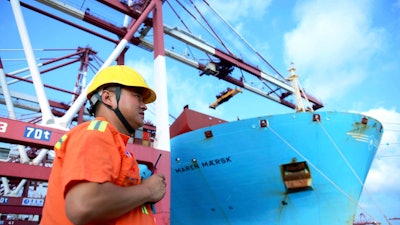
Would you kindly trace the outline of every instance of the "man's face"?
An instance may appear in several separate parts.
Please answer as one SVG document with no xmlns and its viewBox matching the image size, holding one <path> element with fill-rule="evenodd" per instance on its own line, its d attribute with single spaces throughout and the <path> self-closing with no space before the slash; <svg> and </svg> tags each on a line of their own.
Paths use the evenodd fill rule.
<svg viewBox="0 0 400 225">
<path fill-rule="evenodd" d="M 142 94 L 142 90 L 139 88 L 124 87 L 121 89 L 121 93 L 120 100 L 118 106 L 121 112 L 126 119 L 132 127 L 133 129 L 137 129 L 143 126 L 144 122 L 144 111 L 147 110 L 147 106 L 144 104 Z"/>
</svg>

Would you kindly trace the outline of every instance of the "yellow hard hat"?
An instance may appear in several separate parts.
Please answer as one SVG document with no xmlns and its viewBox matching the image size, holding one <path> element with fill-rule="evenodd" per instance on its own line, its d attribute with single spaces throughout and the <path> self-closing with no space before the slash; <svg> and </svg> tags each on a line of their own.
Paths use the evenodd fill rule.
<svg viewBox="0 0 400 225">
<path fill-rule="evenodd" d="M 138 87 L 143 89 L 143 100 L 145 104 L 151 103 L 156 100 L 156 95 L 154 91 L 148 86 L 142 76 L 136 71 L 128 66 L 122 65 L 115 65 L 106 68 L 100 71 L 95 77 L 91 83 L 88 87 L 87 97 L 89 100 L 95 91 L 100 87 L 106 84 L 119 84 L 125 86 L 134 87 Z"/>
</svg>

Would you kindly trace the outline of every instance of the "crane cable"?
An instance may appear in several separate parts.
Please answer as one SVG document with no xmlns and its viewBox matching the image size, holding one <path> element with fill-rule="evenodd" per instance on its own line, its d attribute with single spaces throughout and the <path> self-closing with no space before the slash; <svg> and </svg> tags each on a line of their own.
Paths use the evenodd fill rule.
<svg viewBox="0 0 400 225">
<path fill-rule="evenodd" d="M 218 14 L 214 8 L 205 0 L 202 1 L 214 12 L 215 16 L 216 15 L 221 19 L 223 23 L 227 25 L 240 39 L 243 43 L 258 56 L 264 62 L 278 75 L 283 79 L 285 79 L 279 72 L 256 50 L 235 30 L 222 16 Z"/>
<path fill-rule="evenodd" d="M 209 23 L 204 17 L 196 6 L 193 2 L 192 0 L 188 0 L 192 3 L 193 6 L 196 10 L 207 25 L 222 46 L 228 51 L 230 55 L 234 55 L 232 53 L 215 31 Z"/>
<path fill-rule="evenodd" d="M 191 5 L 202 19 L 206 24 L 208 27 L 208 28 L 190 11 L 178 0 L 176 0 L 177 3 L 202 27 L 209 34 L 219 43 L 223 46 L 230 55 L 233 55 L 229 48 L 224 44 L 224 42 L 218 35 L 209 23 L 205 18 L 196 5 L 192 0 L 189 0 Z"/>
<path fill-rule="evenodd" d="M 179 20 L 183 25 L 189 33 L 192 33 L 189 28 L 183 20 L 182 18 L 171 4 L 168 0 L 166 0 L 167 3 L 172 10 Z M 183 5 L 181 5 L 182 4 L 178 1 L 177 0 L 178 4 L 180 4 L 184 9 L 185 9 Z"/>
<path fill-rule="evenodd" d="M 216 39 L 217 39 L 198 19 L 191 11 L 186 8 L 179 0 L 175 0 L 183 9 L 185 11 L 202 27 L 203 27 L 203 29 L 213 37 Z M 177 12 L 170 3 L 166 0 L 167 1 L 169 6 L 170 6 L 172 10 L 178 18 L 182 18 L 177 14 Z M 191 31 L 183 21 L 182 19 L 181 22 L 185 27 L 190 34 L 194 34 Z M 207 56 L 210 61 L 212 61 L 211 57 L 206 53 Z M 186 46 L 191 47 L 187 43 Z M 190 52 L 192 50 L 189 48 L 188 48 Z M 193 53 L 192 55 L 194 55 Z"/>
</svg>

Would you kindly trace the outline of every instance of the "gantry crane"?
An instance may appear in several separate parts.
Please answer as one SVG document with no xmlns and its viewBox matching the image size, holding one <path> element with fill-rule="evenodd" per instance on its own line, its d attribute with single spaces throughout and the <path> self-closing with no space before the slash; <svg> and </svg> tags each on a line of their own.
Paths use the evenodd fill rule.
<svg viewBox="0 0 400 225">
<path fill-rule="evenodd" d="M 366 218 L 365 214 L 361 213 L 360 213 L 358 221 L 354 221 L 353 225 L 381 225 L 381 223 L 376 221 L 371 221 Z"/>
</svg>

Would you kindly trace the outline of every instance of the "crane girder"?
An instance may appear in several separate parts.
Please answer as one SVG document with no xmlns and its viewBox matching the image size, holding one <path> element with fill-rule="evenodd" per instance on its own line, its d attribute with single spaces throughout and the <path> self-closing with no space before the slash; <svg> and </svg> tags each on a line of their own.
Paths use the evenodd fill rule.
<svg viewBox="0 0 400 225">
<path fill-rule="evenodd" d="M 220 50 L 203 40 L 195 36 L 176 27 L 171 27 L 164 24 L 164 34 L 169 36 L 180 42 L 189 45 L 206 54 L 212 57 L 209 63 L 223 63 L 229 66 L 228 71 L 224 71 L 225 67 L 217 68 L 214 74 L 210 73 L 207 66 L 197 61 L 172 51 L 165 49 L 165 55 L 169 57 L 192 67 L 196 68 L 201 71 L 201 74 L 213 75 L 218 74 L 217 77 L 231 83 L 286 106 L 294 109 L 296 106 L 285 98 L 293 94 L 293 88 L 287 81 L 279 79 L 262 71 L 256 67 L 233 55 Z M 43 3 L 60 11 L 85 21 L 100 28 L 116 34 L 121 37 L 126 30 L 111 25 L 106 21 L 91 14 L 87 11 L 81 11 L 78 9 L 71 9 L 71 6 L 67 6 L 56 1 L 50 0 L 39 0 Z M 233 69 L 233 67 L 244 71 L 253 76 L 274 86 L 272 93 L 267 92 L 228 75 Z M 139 37 L 135 37 L 130 40 L 131 43 L 150 51 L 154 51 L 154 43 L 146 40 L 145 37 L 153 23 L 151 18 L 147 18 L 143 23 Z M 99 2 L 122 13 L 130 16 L 134 19 L 138 18 L 140 14 L 138 10 L 128 6 L 116 0 L 99 0 Z M 306 93 L 303 93 L 303 98 L 307 98 L 312 105 L 311 107 L 315 110 L 323 107 L 323 103 Z M 99 34 L 97 35 L 107 40 L 111 40 Z M 79 25 L 75 25 L 75 27 L 82 29 Z M 32 9 L 34 7 L 28 6 Z M 55 16 L 51 17 L 57 19 Z M 63 22 L 61 18 L 58 19 Z"/>
</svg>

